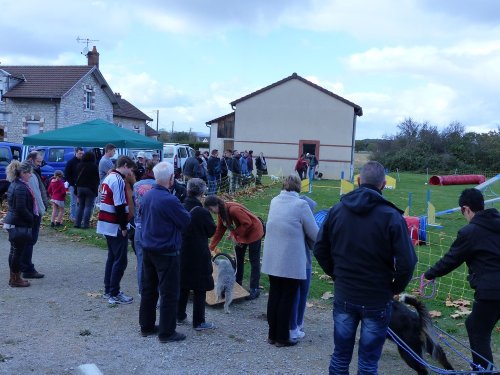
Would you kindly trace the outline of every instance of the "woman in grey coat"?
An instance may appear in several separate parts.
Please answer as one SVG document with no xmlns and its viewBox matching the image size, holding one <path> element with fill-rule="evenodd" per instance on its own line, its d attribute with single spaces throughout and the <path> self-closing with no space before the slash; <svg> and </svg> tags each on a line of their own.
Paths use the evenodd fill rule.
<svg viewBox="0 0 500 375">
<path fill-rule="evenodd" d="M 300 281 L 307 279 L 306 270 L 306 240 L 314 242 L 317 236 L 318 228 L 307 202 L 299 198 L 301 183 L 299 176 L 292 175 L 285 178 L 283 184 L 283 189 L 279 195 L 272 199 L 267 222 L 267 230 L 264 245 L 262 272 L 269 275 L 270 287 L 267 311 L 267 316 L 269 328 L 268 342 L 279 347 L 296 345 L 297 341 L 289 337 L 289 324 L 295 295 Z"/>
</svg>

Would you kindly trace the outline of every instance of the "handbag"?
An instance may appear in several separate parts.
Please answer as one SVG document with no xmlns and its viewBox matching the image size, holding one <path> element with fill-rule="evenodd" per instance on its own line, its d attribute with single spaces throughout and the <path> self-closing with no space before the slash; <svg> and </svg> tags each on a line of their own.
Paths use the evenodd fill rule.
<svg viewBox="0 0 500 375">
<path fill-rule="evenodd" d="M 257 217 L 261 223 L 263 228 L 263 237 L 265 237 L 266 233 L 266 222 L 259 216 L 257 216 Z"/>
<path fill-rule="evenodd" d="M 23 227 L 15 226 L 15 227 L 8 229 L 9 239 L 10 242 L 26 242 L 31 241 L 33 240 L 32 231 L 32 227 Z"/>
</svg>

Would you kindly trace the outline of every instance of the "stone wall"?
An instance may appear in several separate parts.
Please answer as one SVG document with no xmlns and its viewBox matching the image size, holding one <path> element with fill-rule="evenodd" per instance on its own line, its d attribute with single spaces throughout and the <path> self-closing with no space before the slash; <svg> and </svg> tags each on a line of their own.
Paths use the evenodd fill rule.
<svg viewBox="0 0 500 375">
<path fill-rule="evenodd" d="M 113 123 L 125 129 L 133 131 L 139 133 L 137 134 L 145 135 L 145 122 L 144 120 L 128 118 L 124 117 L 114 116 L 113 119 Z"/>
<path fill-rule="evenodd" d="M 10 114 L 4 128 L 6 135 L 5 141 L 22 143 L 24 137 L 27 133 L 28 122 L 39 122 L 39 133 L 66 127 L 95 119 L 103 119 L 113 123 L 113 109 L 111 101 L 92 74 L 85 77 L 79 82 L 65 95 L 60 99 L 6 99 L 4 111 Z M 91 109 L 85 109 L 85 93 L 88 89 L 92 92 L 92 104 Z"/>
</svg>

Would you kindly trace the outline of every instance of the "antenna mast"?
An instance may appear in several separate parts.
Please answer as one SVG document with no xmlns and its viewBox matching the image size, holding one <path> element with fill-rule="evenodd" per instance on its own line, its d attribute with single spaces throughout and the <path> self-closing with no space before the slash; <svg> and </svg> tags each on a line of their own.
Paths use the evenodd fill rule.
<svg viewBox="0 0 500 375">
<path fill-rule="evenodd" d="M 95 40 L 88 38 L 80 38 L 79 35 L 76 39 L 77 43 L 85 43 L 86 45 L 81 53 L 82 55 L 86 55 L 88 53 L 89 49 L 88 50 L 89 42 L 96 42 L 100 40 Z"/>
</svg>

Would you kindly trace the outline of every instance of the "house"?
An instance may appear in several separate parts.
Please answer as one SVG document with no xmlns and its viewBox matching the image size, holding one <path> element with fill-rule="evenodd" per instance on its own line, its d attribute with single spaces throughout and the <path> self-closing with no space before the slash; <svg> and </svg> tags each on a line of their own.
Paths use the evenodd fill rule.
<svg viewBox="0 0 500 375">
<path fill-rule="evenodd" d="M 88 64 L 81 66 L 8 66 L 0 65 L 0 141 L 22 142 L 23 137 L 61 128 L 96 119 L 103 119 L 135 132 L 145 135 L 147 122 L 153 120 L 146 115 L 111 89 L 99 69 L 99 54 L 94 46 L 93 50 L 87 53 Z"/>
<path fill-rule="evenodd" d="M 267 161 L 269 173 L 277 175 L 285 175 L 293 173 L 297 158 L 303 153 L 315 154 L 319 161 L 318 171 L 326 178 L 340 178 L 342 174 L 347 178 L 351 177 L 354 158 L 355 134 L 357 117 L 363 115 L 361 107 L 305 79 L 294 72 L 292 75 L 231 102 L 232 112 L 207 122 L 206 125 L 210 127 L 210 148 L 222 150 L 231 149 L 240 151 L 253 149 L 255 158 L 262 151 Z"/>
</svg>

